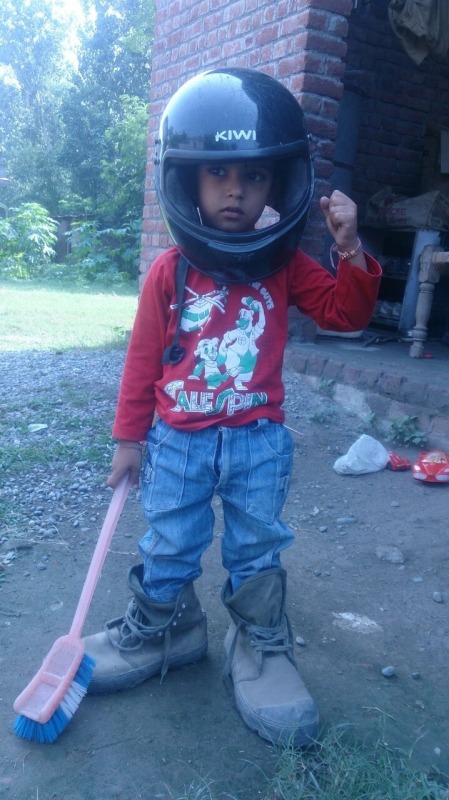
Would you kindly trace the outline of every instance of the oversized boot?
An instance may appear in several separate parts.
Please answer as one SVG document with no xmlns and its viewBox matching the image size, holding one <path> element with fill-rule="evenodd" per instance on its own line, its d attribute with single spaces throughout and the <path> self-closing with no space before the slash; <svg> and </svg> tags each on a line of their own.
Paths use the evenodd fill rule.
<svg viewBox="0 0 449 800">
<path fill-rule="evenodd" d="M 131 688 L 157 674 L 164 676 L 168 669 L 179 667 L 196 662 L 204 657 L 207 651 L 207 630 L 206 615 L 202 610 L 192 583 L 186 584 L 174 602 L 164 603 L 153 602 L 144 592 L 142 586 L 143 567 L 139 565 L 131 568 L 128 577 L 128 582 L 133 595 L 125 615 L 106 623 L 104 632 L 85 637 L 84 642 L 87 653 L 95 659 L 96 664 L 88 690 L 92 694 L 103 694 Z"/>
<path fill-rule="evenodd" d="M 299 747 L 309 744 L 317 737 L 319 721 L 318 711 L 299 674 L 293 651 L 293 636 L 290 624 L 285 613 L 286 573 L 281 569 L 271 569 L 250 578 L 233 593 L 229 579 L 223 588 L 222 599 L 233 620 L 225 639 L 225 649 L 227 656 L 224 676 L 230 676 L 233 683 L 236 706 L 246 724 L 263 738 L 274 744 L 289 744 Z"/>
</svg>

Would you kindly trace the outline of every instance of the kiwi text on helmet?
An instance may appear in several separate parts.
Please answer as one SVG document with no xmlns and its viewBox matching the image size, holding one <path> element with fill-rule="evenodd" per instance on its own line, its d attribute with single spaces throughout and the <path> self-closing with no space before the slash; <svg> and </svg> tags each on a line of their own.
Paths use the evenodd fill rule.
<svg viewBox="0 0 449 800">
<path fill-rule="evenodd" d="M 215 142 L 224 141 L 230 141 L 234 140 L 239 141 L 241 138 L 247 141 L 252 140 L 256 141 L 256 132 L 253 128 L 253 130 L 239 130 L 241 131 L 233 130 L 229 130 L 217 131 L 215 135 Z"/>
</svg>

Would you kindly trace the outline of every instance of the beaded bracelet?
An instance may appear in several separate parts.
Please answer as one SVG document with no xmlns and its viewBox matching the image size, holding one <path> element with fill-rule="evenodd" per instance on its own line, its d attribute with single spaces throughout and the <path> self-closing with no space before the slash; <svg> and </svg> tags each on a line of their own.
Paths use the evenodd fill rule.
<svg viewBox="0 0 449 800">
<path fill-rule="evenodd" d="M 339 251 L 336 243 L 333 244 L 330 249 L 330 259 L 333 267 L 336 268 L 336 265 L 334 261 L 334 252 L 338 255 L 340 260 L 349 260 L 356 256 L 362 248 L 362 244 L 359 238 L 357 238 L 357 245 L 353 250 L 349 251 Z"/>
<path fill-rule="evenodd" d="M 137 444 L 126 444 L 119 442 L 117 446 L 122 448 L 140 450 L 138 451 L 142 452 L 143 448 L 141 444 L 135 443 Z"/>
</svg>

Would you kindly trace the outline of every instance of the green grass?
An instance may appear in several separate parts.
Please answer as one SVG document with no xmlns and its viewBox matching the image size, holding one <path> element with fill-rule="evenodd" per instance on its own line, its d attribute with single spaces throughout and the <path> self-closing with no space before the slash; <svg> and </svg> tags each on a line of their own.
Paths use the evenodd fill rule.
<svg viewBox="0 0 449 800">
<path fill-rule="evenodd" d="M 92 414 L 79 413 L 88 405 L 90 387 L 81 386 L 75 374 L 72 379 L 56 380 L 48 390 L 31 388 L 29 396 L 18 398 L 6 392 L 1 404 L 0 425 L 0 476 L 23 476 L 26 471 L 32 472 L 34 480 L 45 469 L 59 470 L 61 485 L 68 484 L 73 480 L 71 473 L 65 469 L 65 464 L 87 459 L 99 473 L 99 480 L 103 481 L 109 467 L 113 445 L 110 437 L 114 408 L 113 400 Z M 132 325 L 137 305 L 137 286 L 113 291 L 108 289 L 71 288 L 35 282 L 0 281 L 0 352 L 41 351 L 64 351 L 72 349 L 123 348 Z M 0 499 L 0 529 L 6 534 L 23 535 L 27 529 L 27 509 L 15 499 Z M 28 424 L 31 420 L 57 418 L 58 424 L 51 437 L 45 433 L 30 440 Z M 59 412 L 55 418 L 55 406 Z"/>
<path fill-rule="evenodd" d="M 352 737 L 345 728 L 338 727 L 327 733 L 317 745 L 305 752 L 287 748 L 279 751 L 274 776 L 269 782 L 269 787 L 264 800 L 449 800 L 448 777 L 436 772 L 431 773 L 413 769 L 411 763 L 411 755 L 388 745 L 382 736 L 373 744 L 363 743 Z"/>
<path fill-rule="evenodd" d="M 70 289 L 44 285 L 33 282 L 0 282 L 0 305 L 2 312 L 0 319 L 0 351 L 43 350 L 62 350 L 81 347 L 85 348 L 117 345 L 123 341 L 131 328 L 137 305 L 137 286 L 119 291 L 75 288 Z"/>
<path fill-rule="evenodd" d="M 381 735 L 374 744 L 361 743 L 351 736 L 345 727 L 338 727 L 326 733 L 316 745 L 302 751 L 287 747 L 274 750 L 273 777 L 266 776 L 266 790 L 257 793 L 259 800 L 449 800 L 448 777 L 436 771 L 426 772 L 412 768 L 409 754 L 389 746 Z M 200 780 L 175 800 L 217 800 L 225 797 L 231 800 L 239 800 L 233 794 L 214 794 L 213 783 Z"/>
</svg>

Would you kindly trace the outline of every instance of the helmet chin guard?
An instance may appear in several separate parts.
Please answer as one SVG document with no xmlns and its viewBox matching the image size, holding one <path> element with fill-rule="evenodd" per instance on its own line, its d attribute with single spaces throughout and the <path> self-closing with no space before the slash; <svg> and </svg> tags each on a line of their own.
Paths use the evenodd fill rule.
<svg viewBox="0 0 449 800">
<path fill-rule="evenodd" d="M 280 83 L 268 75 L 251 69 L 234 68 L 211 70 L 192 78 L 179 89 L 168 103 L 161 119 L 155 175 L 156 188 L 160 209 L 171 237 L 190 265 L 221 283 L 237 282 L 246 283 L 269 276 L 284 266 L 294 253 L 306 223 L 314 188 L 314 177 L 303 113 L 294 96 Z M 202 225 L 197 206 L 197 166 L 202 163 L 227 163 L 270 160 L 274 168 L 275 195 L 269 224 L 247 232 L 229 233 Z"/>
</svg>

